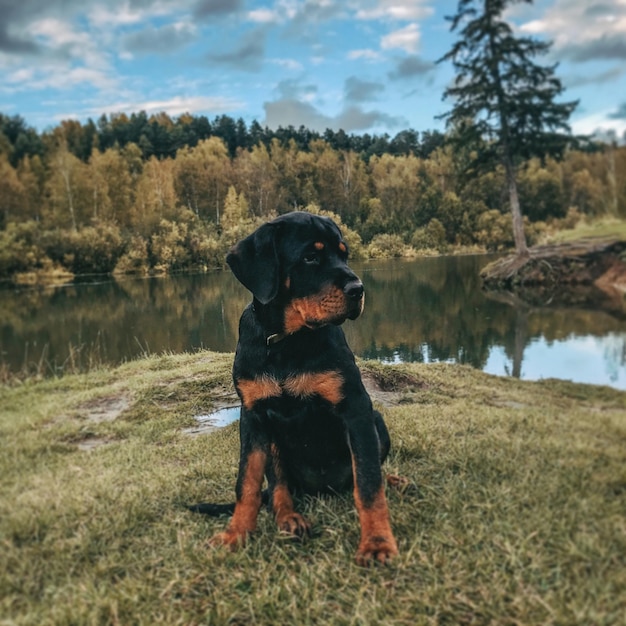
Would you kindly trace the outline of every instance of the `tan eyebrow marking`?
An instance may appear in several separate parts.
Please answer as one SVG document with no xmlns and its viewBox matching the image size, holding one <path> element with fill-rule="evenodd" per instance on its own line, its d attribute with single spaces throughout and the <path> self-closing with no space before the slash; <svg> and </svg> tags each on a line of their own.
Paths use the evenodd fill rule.
<svg viewBox="0 0 626 626">
<path fill-rule="evenodd" d="M 324 249 L 325 246 L 324 245 L 322 242 L 315 242 L 314 245 L 315 249 L 319 251 L 320 250 Z"/>
<path fill-rule="evenodd" d="M 345 243 L 341 242 L 339 244 L 339 250 L 344 253 L 348 250 L 347 249 Z"/>
</svg>

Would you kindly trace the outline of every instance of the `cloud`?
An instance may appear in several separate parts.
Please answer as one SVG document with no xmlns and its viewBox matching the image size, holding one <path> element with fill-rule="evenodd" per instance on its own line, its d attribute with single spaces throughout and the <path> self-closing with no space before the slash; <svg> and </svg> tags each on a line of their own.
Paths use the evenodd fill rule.
<svg viewBox="0 0 626 626">
<path fill-rule="evenodd" d="M 412 23 L 404 27 L 392 32 L 382 37 L 380 45 L 383 50 L 392 49 L 401 49 L 409 53 L 416 53 L 420 39 L 420 34 L 419 27 L 416 23 Z"/>
<path fill-rule="evenodd" d="M 288 70 L 301 70 L 304 68 L 300 62 L 293 59 L 283 58 L 275 58 L 269 60 L 271 63 L 284 68 Z"/>
<path fill-rule="evenodd" d="M 371 2 L 359 2 L 360 7 L 356 14 L 356 18 L 362 20 L 379 20 L 383 19 L 392 20 L 421 20 L 433 14 L 434 10 L 428 5 L 430 0 L 379 0 L 373 3 Z M 369 6 L 363 7 L 364 4 Z"/>
<path fill-rule="evenodd" d="M 298 25 L 316 23 L 322 23 L 334 18 L 343 13 L 343 3 L 337 0 L 305 0 L 297 10 L 292 13 L 292 19 L 294 23 Z"/>
<path fill-rule="evenodd" d="M 170 115 L 180 115 L 184 113 L 200 113 L 205 112 L 222 113 L 226 111 L 234 111 L 243 107 L 243 102 L 229 98 L 198 96 L 184 97 L 178 96 L 164 100 L 151 100 L 131 102 L 120 102 L 100 107 L 93 114 L 104 112 L 117 113 L 124 111 L 130 113 L 134 111 L 144 111 L 149 114 L 164 111 Z"/>
<path fill-rule="evenodd" d="M 380 53 L 374 50 L 368 49 L 360 49 L 356 50 L 353 50 L 348 53 L 348 58 L 351 60 L 356 60 L 363 59 L 369 61 L 376 61 L 381 59 L 382 57 Z"/>
<path fill-rule="evenodd" d="M 317 93 L 317 87 L 312 84 L 301 84 L 299 80 L 295 79 L 286 79 L 279 82 L 276 87 L 280 99 L 287 99 L 311 100 Z"/>
<path fill-rule="evenodd" d="M 345 98 L 347 101 L 356 103 L 374 100 L 385 90 L 385 86 L 381 83 L 364 81 L 354 76 L 351 76 L 345 82 L 344 90 L 345 92 Z"/>
<path fill-rule="evenodd" d="M 566 77 L 563 81 L 568 88 L 582 87 L 591 84 L 601 84 L 615 81 L 619 79 L 622 75 L 626 73 L 626 67 L 620 66 L 610 68 L 602 72 L 590 72 L 583 74 Z"/>
<path fill-rule="evenodd" d="M 608 118 L 612 120 L 626 120 L 626 100 L 618 107 L 618 109 L 608 114 Z"/>
<path fill-rule="evenodd" d="M 422 77 L 428 74 L 435 68 L 435 64 L 429 61 L 425 61 L 420 57 L 416 55 L 411 55 L 398 60 L 394 69 L 388 73 L 388 77 L 392 80 L 402 80 L 417 77 Z"/>
<path fill-rule="evenodd" d="M 242 39 L 238 46 L 229 52 L 209 53 L 206 58 L 212 62 L 230 66 L 235 69 L 246 71 L 256 71 L 261 67 L 265 51 L 265 38 L 263 33 L 258 30 L 254 30 L 247 33 Z"/>
<path fill-rule="evenodd" d="M 595 60 L 618 60 L 622 61 L 626 59 L 626 3 L 622 0 L 605 0 L 601 2 L 590 3 L 589 0 L 556 0 L 553 6 L 547 9 L 543 17 L 525 23 L 520 26 L 522 31 L 532 35 L 544 35 L 554 41 L 554 49 L 560 58 L 565 58 L 575 62 L 583 62 Z"/>
<path fill-rule="evenodd" d="M 19 36 L 15 36 L 7 32 L 6 28 L 6 24 L 0 24 L 0 52 L 3 52 L 11 54 L 38 54 L 40 51 L 40 47 L 33 41 Z"/>
<path fill-rule="evenodd" d="M 349 106 L 335 116 L 329 116 L 322 113 L 310 103 L 301 101 L 294 98 L 284 98 L 271 102 L 264 102 L 265 117 L 264 124 L 271 128 L 293 126 L 297 128 L 302 125 L 312 130 L 322 132 L 328 128 L 335 130 L 342 129 L 347 132 L 361 131 L 379 127 L 390 128 L 396 128 L 407 124 L 403 118 L 392 116 L 380 111 L 365 111 L 357 106 Z"/>
<path fill-rule="evenodd" d="M 624 112 L 624 103 L 617 109 L 594 112 L 586 116 L 572 121 L 571 125 L 573 133 L 577 135 L 601 135 L 602 133 L 613 132 L 620 135 L 626 132 L 626 116 L 620 115 Z"/>
<path fill-rule="evenodd" d="M 122 42 L 123 48 L 128 52 L 141 54 L 146 53 L 152 53 L 167 54 L 183 47 L 195 38 L 195 27 L 189 23 L 178 22 L 180 23 L 171 24 L 158 28 L 151 26 L 142 30 L 127 34 L 123 37 Z"/>
<path fill-rule="evenodd" d="M 212 18 L 226 15 L 237 12 L 243 8 L 244 0 L 198 0 L 193 8 L 193 16 L 199 19 Z"/>
<path fill-rule="evenodd" d="M 291 0 L 278 0 L 275 4 L 273 8 L 261 8 L 252 10 L 247 13 L 248 20 L 258 23 L 267 24 L 280 24 L 292 19 L 297 13 L 297 9 L 295 3 Z"/>
<path fill-rule="evenodd" d="M 230 112 L 242 108 L 244 103 L 230 98 L 196 96 L 198 97 L 175 97 L 164 100 L 142 100 L 107 103 L 99 103 L 92 108 L 85 109 L 79 113 L 58 115 L 58 119 L 66 119 L 70 117 L 98 117 L 104 113 L 108 114 L 123 113 L 128 114 L 144 110 L 148 115 L 163 112 L 171 116 L 176 116 L 186 113 L 211 115 Z"/>
<path fill-rule="evenodd" d="M 365 111 L 357 106 L 351 106 L 343 110 L 335 119 L 336 130 L 342 129 L 347 132 L 362 131 L 378 127 L 382 127 L 390 129 L 408 126 L 407 120 L 402 117 L 390 115 L 380 111 Z"/>
<path fill-rule="evenodd" d="M 626 60 L 626 32 L 622 34 L 606 35 L 596 39 L 580 43 L 573 43 L 563 46 L 559 51 L 561 56 L 575 62 L 582 62 L 596 60 L 618 60 L 622 61 Z"/>
</svg>

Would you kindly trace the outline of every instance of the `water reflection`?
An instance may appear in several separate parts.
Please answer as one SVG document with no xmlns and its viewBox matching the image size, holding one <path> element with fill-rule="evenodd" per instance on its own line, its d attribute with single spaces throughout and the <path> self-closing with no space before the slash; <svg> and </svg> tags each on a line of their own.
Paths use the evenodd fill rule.
<svg viewBox="0 0 626 626">
<path fill-rule="evenodd" d="M 366 286 L 366 309 L 361 319 L 344 325 L 350 344 L 358 355 L 390 362 L 405 361 L 429 362 L 448 361 L 462 363 L 494 373 L 529 378 L 556 377 L 611 385 L 625 389 L 626 333 L 622 316 L 600 310 L 586 302 L 577 307 L 561 305 L 531 306 L 505 299 L 488 297 L 481 291 L 478 272 L 488 259 L 481 256 L 424 259 L 408 262 L 380 262 L 355 266 Z M 202 348 L 229 352 L 235 349 L 239 314 L 250 298 L 248 293 L 228 271 L 204 274 L 75 284 L 60 288 L 0 292 L 0 348 L 4 365 L 15 371 L 44 359 L 51 371 L 77 359 L 86 367 L 91 361 L 116 363 L 145 353 L 178 352 Z"/>
</svg>

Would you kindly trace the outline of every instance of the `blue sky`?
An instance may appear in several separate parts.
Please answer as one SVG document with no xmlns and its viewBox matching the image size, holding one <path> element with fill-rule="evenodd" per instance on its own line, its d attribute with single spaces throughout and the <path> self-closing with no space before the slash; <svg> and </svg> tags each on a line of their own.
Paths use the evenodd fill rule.
<svg viewBox="0 0 626 626">
<path fill-rule="evenodd" d="M 19 114 L 31 125 L 42 131 L 64 119 L 96 119 L 102 114 L 136 111 L 203 114 L 211 118 L 223 114 L 275 128 L 291 124 L 321 131 L 328 127 L 354 133 L 390 133 L 411 127 L 419 131 L 444 127 L 435 117 L 451 106 L 440 97 L 453 76 L 449 64 L 434 64 L 450 47 L 454 39 L 443 16 L 456 12 L 456 0 L 71 0 L 0 0 L 0 112 L 9 115 Z M 571 122 L 575 133 L 614 130 L 620 139 L 626 131 L 626 0 L 538 0 L 531 5 L 522 1 L 506 15 L 519 32 L 555 41 L 548 62 L 559 61 L 558 75 L 567 89 L 565 99 L 581 99 Z"/>
</svg>

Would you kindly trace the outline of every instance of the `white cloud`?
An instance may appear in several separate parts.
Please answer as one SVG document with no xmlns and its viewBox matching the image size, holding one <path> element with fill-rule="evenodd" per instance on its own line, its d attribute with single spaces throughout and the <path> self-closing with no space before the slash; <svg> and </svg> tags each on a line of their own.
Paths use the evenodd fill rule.
<svg viewBox="0 0 626 626">
<path fill-rule="evenodd" d="M 102 114 L 129 113 L 144 111 L 149 115 L 165 111 L 169 116 L 177 116 L 187 112 L 192 114 L 197 113 L 218 114 L 243 108 L 243 103 L 233 99 L 220 97 L 176 97 L 164 100 L 131 100 L 114 102 L 109 104 L 99 103 L 71 112 L 56 114 L 55 119 L 62 120 L 70 118 L 100 117 Z"/>
<path fill-rule="evenodd" d="M 11 84 L 15 83 L 20 84 L 27 82 L 29 82 L 34 78 L 35 72 L 34 68 L 22 68 L 7 75 L 5 79 L 7 83 Z"/>
<path fill-rule="evenodd" d="M 247 13 L 247 16 L 250 21 L 263 24 L 281 24 L 291 19 L 297 14 L 298 8 L 295 0 L 280 0 L 271 8 L 264 7 L 252 10 Z"/>
<path fill-rule="evenodd" d="M 136 9 L 131 8 L 127 1 L 120 6 L 109 8 L 108 6 L 99 4 L 95 5 L 89 13 L 89 21 L 94 25 L 100 27 L 136 24 L 141 22 L 144 18 L 143 13 Z"/>
<path fill-rule="evenodd" d="M 362 9 L 363 1 L 359 2 L 360 7 L 357 11 L 356 15 L 357 19 L 366 20 L 377 20 L 381 19 L 400 20 L 418 20 L 423 19 L 433 14 L 434 10 L 428 4 L 429 0 L 378 0 L 374 5 Z"/>
<path fill-rule="evenodd" d="M 347 56 L 351 60 L 357 60 L 362 59 L 370 61 L 375 61 L 380 59 L 381 57 L 380 53 L 374 50 L 368 49 L 359 49 L 350 51 Z"/>
<path fill-rule="evenodd" d="M 411 23 L 405 27 L 390 33 L 382 37 L 381 42 L 381 49 L 401 49 L 409 53 L 415 53 L 419 47 L 420 35 L 419 26 L 415 23 Z"/>
<path fill-rule="evenodd" d="M 599 132 L 605 132 L 609 130 L 614 130 L 620 137 L 626 130 L 626 119 L 614 119 L 609 116 L 614 113 L 614 109 L 607 109 L 589 115 L 576 120 L 572 120 L 571 125 L 573 133 L 583 135 L 592 135 Z"/>
<path fill-rule="evenodd" d="M 80 45 L 78 46 L 89 45 L 90 39 L 87 33 L 78 33 L 74 31 L 69 23 L 53 18 L 47 18 L 34 22 L 30 27 L 31 32 L 37 36 L 46 39 L 49 44 L 54 47 Z"/>
<path fill-rule="evenodd" d="M 303 68 L 301 63 L 297 61 L 292 59 L 287 59 L 277 58 L 275 59 L 270 59 L 270 62 L 280 67 L 290 70 L 302 70 Z"/>
<path fill-rule="evenodd" d="M 553 6 L 547 9 L 541 17 L 521 24 L 520 30 L 531 35 L 544 35 L 554 42 L 555 50 L 576 61 L 583 61 L 595 58 L 624 58 L 625 47 L 617 42 L 626 40 L 626 0 L 606 0 L 596 3 L 591 3 L 587 0 L 556 0 Z"/>
<path fill-rule="evenodd" d="M 254 22 L 261 23 L 278 23 L 282 21 L 282 19 L 276 11 L 270 9 L 263 8 L 254 10 L 248 12 L 248 19 Z"/>
</svg>

